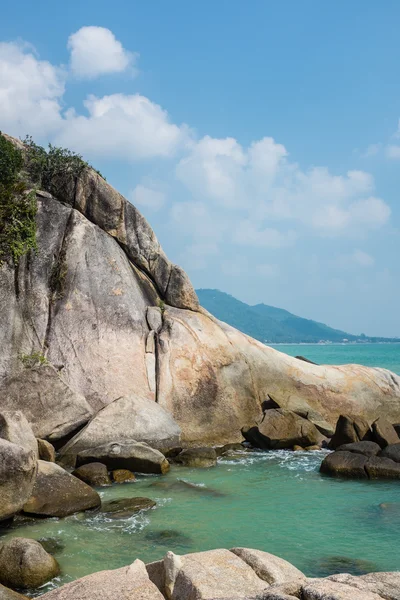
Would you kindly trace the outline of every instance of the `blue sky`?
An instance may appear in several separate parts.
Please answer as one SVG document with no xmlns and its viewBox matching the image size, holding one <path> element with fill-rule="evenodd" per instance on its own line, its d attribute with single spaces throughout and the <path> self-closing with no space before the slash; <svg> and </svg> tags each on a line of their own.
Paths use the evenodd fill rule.
<svg viewBox="0 0 400 600">
<path fill-rule="evenodd" d="M 147 216 L 170 259 L 185 267 L 196 287 L 216 287 L 250 303 L 265 302 L 355 333 L 400 336 L 399 300 L 400 286 L 399 245 L 400 88 L 398 28 L 400 5 L 397 1 L 376 2 L 371 0 L 327 3 L 305 0 L 270 2 L 263 0 L 176 1 L 53 2 L 44 1 L 11 3 L 0 23 L 0 130 L 19 136 L 31 134 L 39 141 L 65 145 L 83 154 Z"/>
</svg>

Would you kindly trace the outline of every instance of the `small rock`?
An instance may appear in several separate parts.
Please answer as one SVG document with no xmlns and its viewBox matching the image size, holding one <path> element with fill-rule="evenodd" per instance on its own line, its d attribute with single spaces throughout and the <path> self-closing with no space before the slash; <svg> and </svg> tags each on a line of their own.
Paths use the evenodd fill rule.
<svg viewBox="0 0 400 600">
<path fill-rule="evenodd" d="M 154 330 L 157 334 L 161 329 L 163 324 L 162 313 L 160 308 L 155 306 L 148 306 L 146 313 L 146 319 L 150 330 Z"/>
<path fill-rule="evenodd" d="M 23 511 L 29 514 L 52 517 L 62 517 L 82 511 L 98 507 L 101 503 L 100 498 L 96 491 L 82 481 L 67 472 L 56 464 L 38 460 L 38 474 L 33 488 L 32 495 L 23 506 Z"/>
<path fill-rule="evenodd" d="M 148 510 L 156 506 L 156 502 L 148 498 L 140 497 L 136 497 L 132 498 L 126 498 L 104 502 L 100 510 L 110 518 L 117 519 L 128 518 L 140 511 L 144 510 Z"/>
<path fill-rule="evenodd" d="M 111 486 L 111 481 L 108 472 L 107 467 L 103 464 L 99 462 L 93 462 L 81 466 L 76 469 L 71 474 L 89 485 L 96 487 L 107 486 Z"/>
<path fill-rule="evenodd" d="M 241 443 L 231 443 L 220 447 L 216 447 L 215 450 L 218 457 L 237 452 L 243 452 L 246 450 L 245 449 Z"/>
<path fill-rule="evenodd" d="M 366 456 L 376 456 L 380 452 L 381 448 L 377 443 L 370 441 L 361 441 L 342 445 L 337 448 L 337 451 L 345 451 L 363 455 Z"/>
<path fill-rule="evenodd" d="M 217 456 L 216 452 L 214 448 L 206 447 L 198 447 L 196 448 L 189 448 L 184 450 L 176 457 L 175 462 L 176 462 L 184 466 L 198 468 L 206 468 L 215 466 L 217 463 Z"/>
<path fill-rule="evenodd" d="M 56 462 L 56 454 L 54 446 L 46 440 L 37 439 L 39 451 L 39 459 L 49 462 Z"/>
<path fill-rule="evenodd" d="M 132 482 L 136 480 L 135 474 L 126 469 L 117 469 L 113 471 L 112 470 L 111 475 L 112 479 L 114 483 L 118 483 L 119 484 Z"/>
<path fill-rule="evenodd" d="M 375 441 L 379 444 L 382 449 L 389 445 L 394 444 L 400 443 L 400 440 L 395 429 L 391 423 L 382 417 L 381 417 L 372 424 L 373 437 Z"/>
<path fill-rule="evenodd" d="M 321 449 L 322 448 L 318 445 L 313 445 L 305 447 L 305 450 L 308 451 L 316 451 Z"/>
<path fill-rule="evenodd" d="M 0 582 L 4 585 L 24 589 L 36 589 L 57 575 L 60 570 L 57 561 L 49 554 L 44 549 L 40 543 L 35 540 L 17 537 L 3 543 L 0 547 Z"/>
<path fill-rule="evenodd" d="M 367 474 L 364 468 L 367 462 L 368 458 L 362 455 L 349 452 L 336 451 L 326 456 L 323 461 L 320 468 L 320 472 L 326 474 L 334 476 L 365 479 L 367 478 Z"/>
</svg>

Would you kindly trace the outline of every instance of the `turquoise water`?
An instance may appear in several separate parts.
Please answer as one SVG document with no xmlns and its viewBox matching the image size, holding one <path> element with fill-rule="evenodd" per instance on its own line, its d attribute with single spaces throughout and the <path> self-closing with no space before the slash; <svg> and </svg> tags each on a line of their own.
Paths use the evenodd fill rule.
<svg viewBox="0 0 400 600">
<path fill-rule="evenodd" d="M 400 483 L 338 480 L 321 476 L 318 469 L 326 451 L 296 453 L 281 451 L 247 453 L 219 460 L 218 467 L 202 470 L 174 466 L 166 476 L 139 476 L 137 482 L 98 490 L 104 500 L 142 495 L 158 502 L 155 508 L 127 519 L 112 520 L 99 513 L 90 512 L 61 519 L 18 521 L 11 528 L 0 533 L 0 537 L 22 536 L 37 539 L 53 537 L 64 547 L 55 555 L 62 568 L 62 575 L 42 588 L 39 593 L 95 571 L 120 567 L 140 558 L 146 562 L 161 559 L 167 550 L 185 553 L 220 547 L 246 546 L 268 551 L 287 559 L 310 576 L 325 576 L 334 572 L 362 572 L 378 570 L 400 570 Z M 319 363 L 335 363 L 356 362 L 384 367 L 400 373 L 400 345 L 369 344 L 364 346 L 344 345 L 296 345 L 278 346 L 292 356 L 301 354 Z"/>
<path fill-rule="evenodd" d="M 280 351 L 293 356 L 301 355 L 319 364 L 345 364 L 352 363 L 361 364 L 367 366 L 386 368 L 400 375 L 400 343 L 388 344 L 374 344 L 300 344 L 270 345 Z"/>
</svg>

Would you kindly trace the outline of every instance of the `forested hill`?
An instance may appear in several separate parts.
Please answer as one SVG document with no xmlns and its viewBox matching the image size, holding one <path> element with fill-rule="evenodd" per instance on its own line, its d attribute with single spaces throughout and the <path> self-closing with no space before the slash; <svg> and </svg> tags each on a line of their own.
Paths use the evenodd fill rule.
<svg viewBox="0 0 400 600">
<path fill-rule="evenodd" d="M 215 289 L 198 289 L 196 291 L 201 305 L 217 318 L 229 324 L 243 332 L 265 343 L 291 343 L 329 341 L 333 342 L 352 341 L 391 341 L 384 338 L 368 338 L 363 335 L 353 335 L 340 330 L 334 329 L 322 323 L 299 317 L 286 310 L 263 304 L 252 306 L 238 300 L 230 295 Z"/>
</svg>

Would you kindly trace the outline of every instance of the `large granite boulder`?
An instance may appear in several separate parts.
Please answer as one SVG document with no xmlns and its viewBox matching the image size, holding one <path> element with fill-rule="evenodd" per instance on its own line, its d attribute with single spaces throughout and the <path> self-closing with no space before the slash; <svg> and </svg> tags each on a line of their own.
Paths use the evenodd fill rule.
<svg viewBox="0 0 400 600">
<path fill-rule="evenodd" d="M 14 588 L 31 589 L 37 588 L 56 576 L 60 571 L 59 566 L 54 557 L 47 553 L 39 542 L 31 539 L 17 537 L 0 544 L 0 583 Z"/>
<path fill-rule="evenodd" d="M 321 435 L 314 424 L 293 412 L 282 409 L 271 409 L 266 411 L 263 418 L 260 423 L 242 431 L 246 440 L 256 447 L 264 449 L 279 449 L 292 448 L 296 445 L 306 447 L 318 444 L 322 439 Z"/>
<path fill-rule="evenodd" d="M 340 416 L 337 422 L 335 432 L 329 443 L 329 448 L 334 450 L 343 445 L 362 441 L 372 440 L 372 433 L 367 421 L 359 417 L 353 418 L 347 415 L 340 415 Z"/>
<path fill-rule="evenodd" d="M 89 451 L 100 446 L 111 443 L 128 443 L 132 441 L 145 442 L 154 448 L 165 448 L 179 445 L 180 441 L 181 430 L 170 414 L 157 403 L 141 397 L 132 395 L 127 397 L 119 398 L 100 411 L 81 432 L 76 435 L 60 452 L 62 456 L 75 456 L 83 451 Z"/>
<path fill-rule="evenodd" d="M 372 479 L 400 479 L 400 463 L 394 461 L 389 458 L 379 456 L 375 456 L 368 459 L 367 463 L 365 465 L 365 469 L 369 478 Z"/>
<path fill-rule="evenodd" d="M 276 584 L 283 584 L 295 580 L 300 580 L 305 579 L 305 575 L 299 570 L 291 564 L 283 559 L 269 553 L 258 550 L 237 547 L 229 550 L 239 557 L 250 566 L 259 578 L 271 585 Z"/>
<path fill-rule="evenodd" d="M 34 453 L 37 459 L 38 457 L 38 444 L 30 425 L 22 412 L 18 410 L 19 411 L 2 411 L 0 414 L 0 438 L 20 446 L 26 450 L 35 452 Z"/>
<path fill-rule="evenodd" d="M 28 514 L 50 517 L 64 517 L 72 514 L 90 509 L 99 507 L 101 503 L 100 497 L 95 490 L 54 463 L 38 460 L 38 471 L 32 494 L 23 506 L 23 511 Z"/>
<path fill-rule="evenodd" d="M 133 564 L 119 569 L 103 571 L 92 574 L 72 582 L 41 596 L 42 600 L 97 600 L 101 597 L 101 600 L 165 600 L 163 596 L 156 586 L 149 579 L 144 563 L 138 559 Z"/>
<path fill-rule="evenodd" d="M 337 451 L 347 452 L 351 452 L 362 455 L 367 456 L 376 456 L 381 450 L 380 446 L 376 442 L 370 441 L 361 441 L 342 445 L 337 448 Z"/>
<path fill-rule="evenodd" d="M 169 551 L 164 559 L 165 577 L 165 589 L 166 597 L 170 600 L 194 600 L 198 599 L 207 600 L 225 599 L 229 598 L 237 600 L 256 596 L 264 591 L 267 586 L 266 582 L 260 579 L 249 565 L 233 553 L 227 550 L 220 549 L 178 556 Z"/>
<path fill-rule="evenodd" d="M 142 442 L 131 441 L 130 443 L 118 444 L 120 443 L 111 443 L 88 450 L 80 452 L 77 457 L 77 466 L 84 465 L 93 462 L 100 462 L 107 466 L 108 470 L 125 469 L 135 472 L 145 473 L 164 474 L 169 470 L 170 466 L 168 461 L 162 453 Z"/>
<path fill-rule="evenodd" d="M 367 474 L 365 469 L 368 459 L 366 456 L 357 453 L 341 451 L 336 451 L 326 456 L 321 464 L 320 471 L 325 474 L 329 475 L 359 479 L 367 479 Z"/>
<path fill-rule="evenodd" d="M 382 417 L 373 422 L 372 427 L 373 436 L 375 441 L 383 448 L 389 445 L 394 444 L 400 443 L 400 440 L 395 429 L 391 423 L 386 419 Z"/>
<path fill-rule="evenodd" d="M 35 452 L 0 438 L 0 521 L 8 519 L 13 516 L 21 510 L 24 504 L 31 495 L 35 483 L 37 468 L 37 460 Z"/>
</svg>

